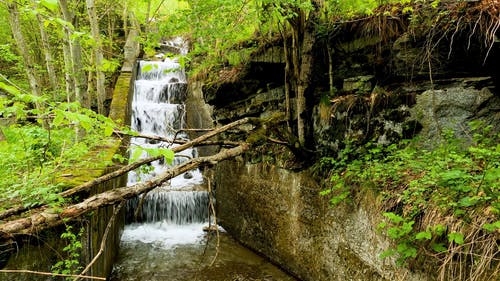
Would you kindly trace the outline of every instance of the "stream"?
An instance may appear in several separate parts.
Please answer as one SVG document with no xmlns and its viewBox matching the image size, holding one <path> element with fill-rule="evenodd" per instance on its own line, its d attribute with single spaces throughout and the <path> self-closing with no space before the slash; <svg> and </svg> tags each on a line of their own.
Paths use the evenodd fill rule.
<svg viewBox="0 0 500 281">
<path fill-rule="evenodd" d="M 206 232 L 202 229 L 209 224 L 209 205 L 211 200 L 201 172 L 197 169 L 180 175 L 142 197 L 131 200 L 127 203 L 126 222 L 120 245 L 120 251 L 110 281 L 155 280 L 295 280 L 260 256 L 240 245 L 219 227 L 219 231 Z M 188 136 L 185 131 L 185 108 L 184 103 L 187 87 L 186 77 L 182 68 L 176 59 L 167 58 L 162 61 L 141 61 L 135 85 L 132 106 L 131 128 L 139 133 L 188 140 Z M 129 185 L 146 180 L 160 173 L 169 167 L 198 155 L 196 149 L 188 149 L 176 154 L 171 164 L 161 161 L 153 162 L 145 171 L 129 173 L 128 181 Z M 169 143 L 137 138 L 131 138 L 131 156 L 148 157 L 147 149 L 172 147 Z M 171 43 L 181 49 L 181 53 L 186 51 L 179 40 Z"/>
</svg>

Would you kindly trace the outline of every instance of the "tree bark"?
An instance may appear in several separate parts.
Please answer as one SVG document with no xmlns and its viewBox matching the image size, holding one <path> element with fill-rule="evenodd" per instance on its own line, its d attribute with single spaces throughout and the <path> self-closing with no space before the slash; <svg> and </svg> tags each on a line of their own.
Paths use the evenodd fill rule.
<svg viewBox="0 0 500 281">
<path fill-rule="evenodd" d="M 321 0 L 312 0 L 313 9 L 310 13 L 306 25 L 300 51 L 300 55 L 301 59 L 300 64 L 300 71 L 298 76 L 297 95 L 296 99 L 297 123 L 298 139 L 301 146 L 306 146 L 306 132 L 307 106 L 306 93 L 309 87 L 312 74 L 313 64 L 313 50 L 316 40 L 316 30 L 319 19 L 321 6 Z"/>
<path fill-rule="evenodd" d="M 44 19 L 41 14 L 37 11 L 36 16 L 39 27 L 42 45 L 42 48 L 44 56 L 45 62 L 48 78 L 49 84 L 51 88 L 54 92 L 54 101 L 55 99 L 55 91 L 59 89 L 58 81 L 54 65 L 54 62 L 52 54 L 52 47 L 49 41 L 49 37 L 45 29 Z M 37 3 L 33 1 L 33 3 L 37 8 Z"/>
<path fill-rule="evenodd" d="M 112 172 L 80 185 L 60 193 L 58 195 L 66 198 L 81 192 L 88 191 L 93 187 L 120 176 L 141 166 L 160 159 L 164 156 L 156 156 L 142 159 Z M 204 143 L 208 139 L 237 126 L 257 120 L 253 118 L 244 118 L 231 123 L 230 123 L 205 134 L 188 142 L 183 143 L 179 146 L 172 148 L 172 151 L 179 152 L 191 147 Z M 0 220 L 19 214 L 30 209 L 23 206 L 16 206 L 0 213 Z M 35 207 L 41 206 L 41 204 Z"/>
<path fill-rule="evenodd" d="M 130 134 L 125 132 L 115 131 L 114 133 L 118 135 L 124 135 L 132 137 L 159 141 L 166 142 L 173 144 L 185 144 L 190 142 L 191 141 L 173 139 L 152 135 L 134 134 Z M 209 146 L 213 145 L 228 146 L 236 146 L 241 145 L 241 142 L 229 141 L 204 141 L 192 146 Z M 173 151 L 175 148 L 174 146 Z"/>
<path fill-rule="evenodd" d="M 284 77 L 285 102 L 285 108 L 286 112 L 285 115 L 287 126 L 288 134 L 292 134 L 292 115 L 291 94 L 291 82 L 289 78 L 293 76 L 291 72 L 291 61 L 288 59 L 290 55 L 289 54 L 290 50 L 288 44 L 288 32 L 287 25 L 283 24 L 282 34 L 284 53 L 285 64 Z"/>
<path fill-rule="evenodd" d="M 105 113 L 104 102 L 106 98 L 105 79 L 105 75 L 102 69 L 103 58 L 104 60 L 102 42 L 99 28 L 99 24 L 94 0 L 86 0 L 87 12 L 88 14 L 91 31 L 92 36 L 95 41 L 93 48 L 94 58 L 94 66 L 96 78 L 96 93 L 97 101 L 98 113 L 103 114 Z"/>
<path fill-rule="evenodd" d="M 87 95 L 86 78 L 86 74 L 83 66 L 81 45 L 78 38 L 72 38 L 75 31 L 68 26 L 63 26 L 65 39 L 63 47 L 65 65 L 66 73 L 65 72 L 66 88 L 68 94 L 73 93 L 72 97 L 68 96 L 68 101 L 76 101 L 86 108 L 90 108 L 89 99 Z M 68 0 L 59 0 L 59 6 L 64 19 L 67 23 L 72 25 L 74 29 L 77 29 L 79 24 L 73 13 L 67 1 Z"/>
<path fill-rule="evenodd" d="M 122 201 L 136 196 L 149 191 L 162 184 L 172 178 L 185 172 L 204 165 L 213 165 L 221 161 L 240 155 L 249 149 L 249 145 L 247 144 L 220 152 L 212 156 L 206 157 L 195 158 L 174 167 L 168 170 L 156 177 L 146 182 L 127 187 L 116 188 L 96 195 L 88 198 L 80 203 L 69 206 L 65 208 L 59 213 L 54 213 L 53 210 L 47 209 L 42 212 L 33 214 L 28 218 L 24 218 L 8 222 L 4 224 L 0 225 L 0 233 L 5 234 L 2 236 L 12 236 L 22 234 L 28 234 L 37 233 L 41 230 L 59 225 L 65 222 L 102 207 L 116 204 Z"/>
<path fill-rule="evenodd" d="M 22 32 L 19 16 L 18 5 L 16 1 L 10 1 L 6 3 L 8 9 L 9 15 L 9 22 L 14 39 L 18 50 L 23 59 L 25 69 L 30 87 L 33 95 L 37 96 L 41 96 L 40 82 L 36 74 L 34 60 L 31 55 L 27 46 L 25 38 Z M 37 107 L 40 108 L 40 104 L 36 104 Z"/>
<path fill-rule="evenodd" d="M 49 41 L 49 36 L 45 29 L 45 25 L 43 17 L 41 13 L 37 11 L 36 17 L 40 31 L 40 37 L 42 40 L 42 49 L 45 60 L 45 66 L 47 70 L 47 74 L 50 86 L 53 91 L 59 90 L 59 85 L 57 80 L 57 75 L 54 64 L 54 60 L 52 56 L 52 47 Z M 32 0 L 32 2 L 36 10 L 38 7 L 37 2 Z M 54 92 L 54 101 L 56 96 Z"/>
<path fill-rule="evenodd" d="M 334 81 L 334 77 L 333 60 L 334 50 L 330 47 L 328 43 L 327 44 L 328 59 L 329 67 L 328 75 L 329 77 L 329 91 L 330 97 L 333 97 L 335 93 Z"/>
</svg>

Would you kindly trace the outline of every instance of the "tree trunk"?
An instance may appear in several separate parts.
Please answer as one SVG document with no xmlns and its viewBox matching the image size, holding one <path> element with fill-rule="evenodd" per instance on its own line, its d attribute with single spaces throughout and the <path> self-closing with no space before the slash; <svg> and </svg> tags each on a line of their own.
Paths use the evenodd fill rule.
<svg viewBox="0 0 500 281">
<path fill-rule="evenodd" d="M 64 32 L 64 42 L 62 46 L 63 50 L 64 68 L 65 76 L 65 82 L 66 98 L 67 102 L 70 102 L 75 100 L 76 99 L 75 94 L 75 90 L 74 79 L 73 79 L 71 74 L 73 69 L 71 53 L 71 45 L 69 35 L 65 30 Z"/>
<path fill-rule="evenodd" d="M 9 15 L 9 21 L 12 33 L 18 50 L 23 59 L 25 69 L 30 87 L 33 95 L 37 96 L 41 96 L 41 89 L 39 88 L 40 82 L 36 74 L 35 69 L 34 59 L 32 57 L 26 44 L 25 38 L 22 32 L 19 16 L 17 2 L 13 1 L 6 4 L 8 9 Z M 40 108 L 41 104 L 36 104 L 37 108 Z"/>
<path fill-rule="evenodd" d="M 307 103 L 306 96 L 310 83 L 313 67 L 313 48 L 316 41 L 316 32 L 321 6 L 320 0 L 312 0 L 313 10 L 309 13 L 309 17 L 304 30 L 303 40 L 301 45 L 300 54 L 301 61 L 300 62 L 300 72 L 298 77 L 297 94 L 296 100 L 297 102 L 296 106 L 297 116 L 297 123 L 298 139 L 301 146 L 306 146 L 306 135 Z"/>
<path fill-rule="evenodd" d="M 128 1 L 124 1 L 123 3 L 124 7 L 122 13 L 123 29 L 124 33 L 124 37 L 127 38 L 129 33 L 129 29 L 128 20 L 129 20 L 128 13 L 129 13 L 128 6 Z"/>
<path fill-rule="evenodd" d="M 141 166 L 163 158 L 163 156 L 156 156 L 143 159 L 123 167 L 117 170 L 80 185 L 60 193 L 59 196 L 68 197 L 84 191 L 89 191 L 92 187 L 120 176 Z M 191 147 L 206 143 L 207 139 L 211 138 L 221 133 L 238 126 L 256 121 L 258 119 L 248 118 L 244 118 L 215 129 L 188 142 L 184 142 L 180 145 L 172 148 L 172 151 L 179 152 Z M 23 206 L 17 206 L 4 211 L 0 213 L 0 221 L 13 215 L 19 214 L 30 209 Z M 228 144 L 232 145 L 234 144 L 241 145 L 241 143 L 229 143 Z M 213 145 L 216 143 L 209 143 L 209 145 Z M 161 140 L 155 137 L 152 139 Z"/>
<path fill-rule="evenodd" d="M 145 25 L 145 30 L 146 38 L 148 38 L 149 34 L 148 35 L 149 31 L 150 18 L 151 8 L 151 0 L 147 0 L 148 2 L 146 14 Z"/>
<path fill-rule="evenodd" d="M 89 17 L 89 21 L 91 29 L 91 34 L 95 42 L 93 47 L 94 59 L 94 66 L 96 78 L 96 93 L 97 101 L 98 113 L 103 114 L 105 113 L 104 102 L 106 98 L 105 79 L 105 75 L 102 70 L 103 56 L 102 42 L 100 34 L 98 19 L 96 12 L 95 1 L 93 0 L 86 0 L 87 12 Z"/>
<path fill-rule="evenodd" d="M 329 43 L 327 43 L 328 60 L 329 64 L 329 69 L 328 73 L 329 77 L 329 91 L 330 97 L 333 97 L 335 93 L 334 82 L 334 78 L 333 59 L 333 55 L 334 51 L 329 45 Z"/>
<path fill-rule="evenodd" d="M 55 70 L 53 57 L 51 52 L 52 48 L 49 41 L 49 37 L 45 29 L 44 19 L 43 19 L 42 15 L 38 12 L 36 16 L 39 27 L 42 44 L 42 50 L 44 55 L 46 68 L 48 77 L 49 84 L 53 92 L 54 90 L 54 101 L 55 99 L 55 91 L 57 91 L 59 87 L 57 79 L 56 71 Z M 37 6 L 36 2 L 33 2 L 36 8 Z"/>
<path fill-rule="evenodd" d="M 212 156 L 196 158 L 189 160 L 166 171 L 154 178 L 145 182 L 126 187 L 116 188 L 90 197 L 80 203 L 66 207 L 59 214 L 50 209 L 45 210 L 41 212 L 32 214 L 29 218 L 24 218 L 4 223 L 0 227 L 0 231 L 3 237 L 21 234 L 28 234 L 37 233 L 41 230 L 59 225 L 65 222 L 102 207 L 116 204 L 122 201 L 147 192 L 162 184 L 172 178 L 183 173 L 204 165 L 213 165 L 221 161 L 240 155 L 249 149 L 247 144 L 226 150 Z"/>
<path fill-rule="evenodd" d="M 71 91 L 67 93 L 73 93 L 73 97 L 67 99 L 76 101 L 86 108 L 90 108 L 90 107 L 87 95 L 86 78 L 86 74 L 83 66 L 81 45 L 78 38 L 73 38 L 73 30 L 67 26 L 63 26 L 65 39 L 65 43 L 63 47 L 66 73 L 65 75 L 66 85 L 66 90 Z M 65 21 L 73 25 L 74 29 L 78 29 L 78 23 L 68 4 L 67 0 L 59 0 L 59 5 Z"/>
<path fill-rule="evenodd" d="M 289 77 L 293 77 L 291 70 L 291 62 L 289 58 L 290 54 L 288 43 L 288 34 L 287 25 L 283 24 L 282 34 L 284 53 L 285 64 L 284 77 L 285 102 L 285 108 L 286 110 L 285 117 L 287 125 L 288 134 L 292 134 L 292 116 L 291 93 L 291 82 Z"/>
</svg>

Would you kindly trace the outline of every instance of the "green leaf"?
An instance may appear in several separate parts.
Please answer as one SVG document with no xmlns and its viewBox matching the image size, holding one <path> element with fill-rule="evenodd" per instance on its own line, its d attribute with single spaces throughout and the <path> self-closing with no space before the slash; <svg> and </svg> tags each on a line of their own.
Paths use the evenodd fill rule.
<svg viewBox="0 0 500 281">
<path fill-rule="evenodd" d="M 321 197 L 322 196 L 324 196 L 329 194 L 333 191 L 331 189 L 327 189 L 320 192 Z"/>
<path fill-rule="evenodd" d="M 417 240 L 421 240 L 425 239 L 426 240 L 430 240 L 432 237 L 432 233 L 429 231 L 422 231 L 424 232 L 420 232 L 416 234 L 415 239 Z"/>
<path fill-rule="evenodd" d="M 444 252 L 448 251 L 447 250 L 447 249 L 444 245 L 443 243 L 433 243 L 431 246 L 431 247 L 434 251 L 439 253 Z"/>
<path fill-rule="evenodd" d="M 334 206 L 337 205 L 343 201 L 350 195 L 350 191 L 345 191 L 340 194 L 335 196 L 334 196 L 330 199 L 330 203 Z"/>
<path fill-rule="evenodd" d="M 58 5 L 58 1 L 56 0 L 41 0 L 40 3 L 43 6 L 53 12 L 55 12 L 57 11 L 59 6 Z"/>
<path fill-rule="evenodd" d="M 21 93 L 17 88 L 10 85 L 8 85 L 2 82 L 0 82 L 0 89 L 1 89 L 12 95 L 16 96 L 21 94 Z"/>
<path fill-rule="evenodd" d="M 55 112 L 55 116 L 52 122 L 52 125 L 56 127 L 57 127 L 62 124 L 65 119 L 65 115 L 59 110 L 56 110 Z"/>
<path fill-rule="evenodd" d="M 104 135 L 107 137 L 111 136 L 113 134 L 114 130 L 113 126 L 105 126 L 104 129 Z"/>
<path fill-rule="evenodd" d="M 397 250 L 405 259 L 411 257 L 415 258 L 417 256 L 417 252 L 416 248 L 406 243 L 401 243 L 397 245 Z"/>
<path fill-rule="evenodd" d="M 174 157 L 174 152 L 170 149 L 161 148 L 159 152 L 165 159 L 165 160 L 168 164 L 172 164 Z"/>
<path fill-rule="evenodd" d="M 143 153 L 143 149 L 140 147 L 135 147 L 133 150 L 133 151 L 130 158 L 131 162 L 133 162 L 137 161 L 142 154 Z"/>
<path fill-rule="evenodd" d="M 397 224 L 404 221 L 404 219 L 402 217 L 391 212 L 387 212 L 382 215 L 386 217 L 394 223 Z"/>
<path fill-rule="evenodd" d="M 483 228 L 486 230 L 490 232 L 493 232 L 499 229 L 500 229 L 500 221 L 497 221 L 491 224 L 485 224 L 484 223 Z"/>
<path fill-rule="evenodd" d="M 387 235 L 392 239 L 397 239 L 401 237 L 401 232 L 399 227 L 392 227 L 387 230 Z"/>
<path fill-rule="evenodd" d="M 158 65 L 156 64 L 149 64 L 144 66 L 143 66 L 141 70 L 143 72 L 149 72 L 153 70 L 153 68 L 156 69 L 158 68 Z"/>
<path fill-rule="evenodd" d="M 433 227 L 433 231 L 437 236 L 441 236 L 445 232 L 447 228 L 444 226 L 440 224 L 437 224 L 437 225 Z"/>
<path fill-rule="evenodd" d="M 471 197 L 468 196 L 461 198 L 458 203 L 459 203 L 459 206 L 464 207 L 468 207 L 476 205 L 479 201 L 479 198 L 477 197 Z"/>
<path fill-rule="evenodd" d="M 379 257 L 382 259 L 386 258 L 390 256 L 392 256 L 397 252 L 393 249 L 389 249 L 381 253 Z"/>
<path fill-rule="evenodd" d="M 454 242 L 459 245 L 465 244 L 464 243 L 464 238 L 463 234 L 457 232 L 453 232 L 448 234 L 448 241 L 450 242 Z"/>
</svg>

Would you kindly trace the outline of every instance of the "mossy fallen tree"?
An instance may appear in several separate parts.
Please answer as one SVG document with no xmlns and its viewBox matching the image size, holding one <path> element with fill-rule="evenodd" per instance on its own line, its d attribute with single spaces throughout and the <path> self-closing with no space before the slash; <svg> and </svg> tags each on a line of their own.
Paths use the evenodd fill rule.
<svg viewBox="0 0 500 281">
<path fill-rule="evenodd" d="M 117 188 L 92 196 L 77 204 L 71 205 L 64 208 L 59 212 L 48 208 L 40 212 L 35 213 L 28 217 L 10 221 L 4 224 L 0 225 L 0 232 L 4 238 L 11 237 L 22 234 L 32 234 L 37 233 L 44 229 L 59 225 L 69 220 L 74 219 L 99 208 L 106 206 L 117 204 L 125 200 L 147 192 L 164 183 L 174 177 L 188 171 L 202 166 L 213 165 L 221 161 L 235 157 L 243 153 L 248 150 L 250 146 L 246 143 L 237 147 L 225 150 L 211 156 L 195 158 L 173 167 L 156 177 L 148 181 L 139 183 L 128 187 L 123 187 Z"/>
<path fill-rule="evenodd" d="M 179 144 L 181 145 L 170 148 L 174 152 L 179 152 L 189 148 L 201 145 L 233 145 L 231 146 L 241 145 L 241 143 L 224 141 L 220 142 L 215 141 L 213 142 L 207 142 L 207 139 L 211 138 L 221 133 L 238 126 L 248 123 L 258 123 L 260 122 L 258 118 L 244 118 L 223 126 L 216 128 L 209 132 L 190 141 L 181 142 L 167 139 L 161 137 L 145 136 L 140 136 L 146 138 L 154 138 L 155 140 L 168 141 Z M 78 193 L 89 191 L 94 187 L 102 183 L 118 177 L 128 172 L 155 161 L 159 160 L 164 156 L 160 156 L 150 157 L 139 160 L 114 171 L 62 192 L 58 194 L 60 196 L 64 198 L 70 197 Z M 12 216 L 17 215 L 34 208 L 42 206 L 44 204 L 40 204 L 29 208 L 21 205 L 13 207 L 0 213 L 0 220 L 8 218 Z"/>
</svg>

